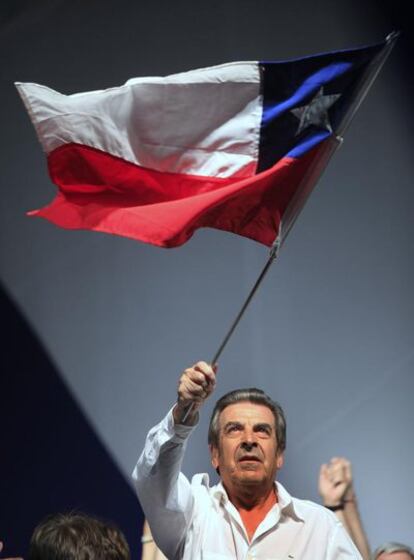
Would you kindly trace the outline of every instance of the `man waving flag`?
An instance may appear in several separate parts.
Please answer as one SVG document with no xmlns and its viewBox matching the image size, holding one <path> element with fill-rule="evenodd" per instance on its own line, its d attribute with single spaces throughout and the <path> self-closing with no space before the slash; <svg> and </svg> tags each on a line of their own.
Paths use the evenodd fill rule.
<svg viewBox="0 0 414 560">
<path fill-rule="evenodd" d="M 322 54 L 284 62 L 237 62 L 160 77 L 136 78 L 119 87 L 66 96 L 39 84 L 16 83 L 47 156 L 50 177 L 58 188 L 57 196 L 50 205 L 29 214 L 47 219 L 59 226 L 70 229 L 88 229 L 120 235 L 165 247 L 174 247 L 186 242 L 197 228 L 212 227 L 243 235 L 271 247 L 277 236 L 284 237 L 339 142 L 339 137 L 388 54 L 395 37 L 391 35 L 385 42 L 367 47 Z"/>
</svg>

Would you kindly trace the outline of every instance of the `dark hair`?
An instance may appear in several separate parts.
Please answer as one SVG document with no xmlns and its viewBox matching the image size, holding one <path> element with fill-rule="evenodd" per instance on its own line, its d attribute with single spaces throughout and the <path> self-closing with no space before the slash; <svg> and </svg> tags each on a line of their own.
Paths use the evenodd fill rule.
<svg viewBox="0 0 414 560">
<path fill-rule="evenodd" d="M 57 514 L 48 517 L 37 526 L 32 534 L 29 551 L 29 560 L 130 560 L 130 553 L 128 544 L 123 534 L 117 527 L 81 513 L 70 513 L 68 514 Z"/>
<path fill-rule="evenodd" d="M 275 420 L 277 447 L 280 452 L 284 452 L 286 445 L 286 422 L 283 410 L 279 403 L 273 400 L 262 390 L 255 388 L 248 388 L 244 389 L 237 389 L 226 394 L 219 399 L 214 407 L 210 421 L 208 435 L 208 444 L 214 447 L 218 447 L 219 439 L 219 418 L 221 413 L 227 406 L 241 402 L 249 402 L 265 406 L 271 410 L 274 416 Z"/>
</svg>

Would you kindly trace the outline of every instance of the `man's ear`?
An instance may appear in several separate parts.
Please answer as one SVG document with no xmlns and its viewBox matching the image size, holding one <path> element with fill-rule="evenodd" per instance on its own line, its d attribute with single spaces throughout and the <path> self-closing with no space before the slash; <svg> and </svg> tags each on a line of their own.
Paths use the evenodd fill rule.
<svg viewBox="0 0 414 560">
<path fill-rule="evenodd" d="M 217 470 L 219 463 L 219 453 L 218 448 L 212 445 L 209 446 L 210 451 L 211 463 L 214 469 Z"/>
<path fill-rule="evenodd" d="M 277 463 L 276 461 L 277 469 L 283 468 L 282 467 L 284 463 L 284 452 L 279 452 L 277 455 Z"/>
</svg>

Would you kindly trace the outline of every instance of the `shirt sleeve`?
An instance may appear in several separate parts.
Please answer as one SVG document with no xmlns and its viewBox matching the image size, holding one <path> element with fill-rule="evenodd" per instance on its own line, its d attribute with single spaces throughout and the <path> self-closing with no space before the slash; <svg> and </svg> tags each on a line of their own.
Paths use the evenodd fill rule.
<svg viewBox="0 0 414 560">
<path fill-rule="evenodd" d="M 191 523 L 194 506 L 194 499 L 191 486 L 188 480 L 180 471 L 188 438 L 194 426 L 175 425 L 171 409 L 165 418 L 148 433 L 144 449 L 136 465 L 132 475 L 140 503 L 148 520 L 155 542 L 164 554 L 169 558 L 177 558 L 184 543 L 187 530 Z"/>
<path fill-rule="evenodd" d="M 363 560 L 358 550 L 342 524 L 336 519 L 332 530 L 328 545 L 327 551 L 326 560 Z"/>
</svg>

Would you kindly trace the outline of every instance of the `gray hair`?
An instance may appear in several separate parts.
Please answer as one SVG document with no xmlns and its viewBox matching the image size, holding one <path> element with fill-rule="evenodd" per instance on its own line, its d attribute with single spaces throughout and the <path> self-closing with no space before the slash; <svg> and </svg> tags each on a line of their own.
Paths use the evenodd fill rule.
<svg viewBox="0 0 414 560">
<path fill-rule="evenodd" d="M 376 560 L 380 555 L 384 553 L 391 554 L 397 552 L 408 552 L 414 560 L 414 553 L 413 549 L 406 545 L 396 542 L 387 542 L 377 548 L 374 552 L 373 556 L 373 560 Z"/>
<path fill-rule="evenodd" d="M 217 402 L 214 408 L 210 421 L 208 433 L 208 441 L 209 445 L 217 448 L 219 441 L 219 418 L 221 413 L 227 406 L 241 402 L 248 402 L 265 406 L 271 410 L 274 416 L 275 423 L 277 447 L 279 452 L 283 452 L 286 446 L 286 419 L 282 408 L 279 403 L 273 400 L 262 390 L 255 388 L 247 388 L 245 389 L 238 389 L 230 392 L 221 397 Z"/>
</svg>

